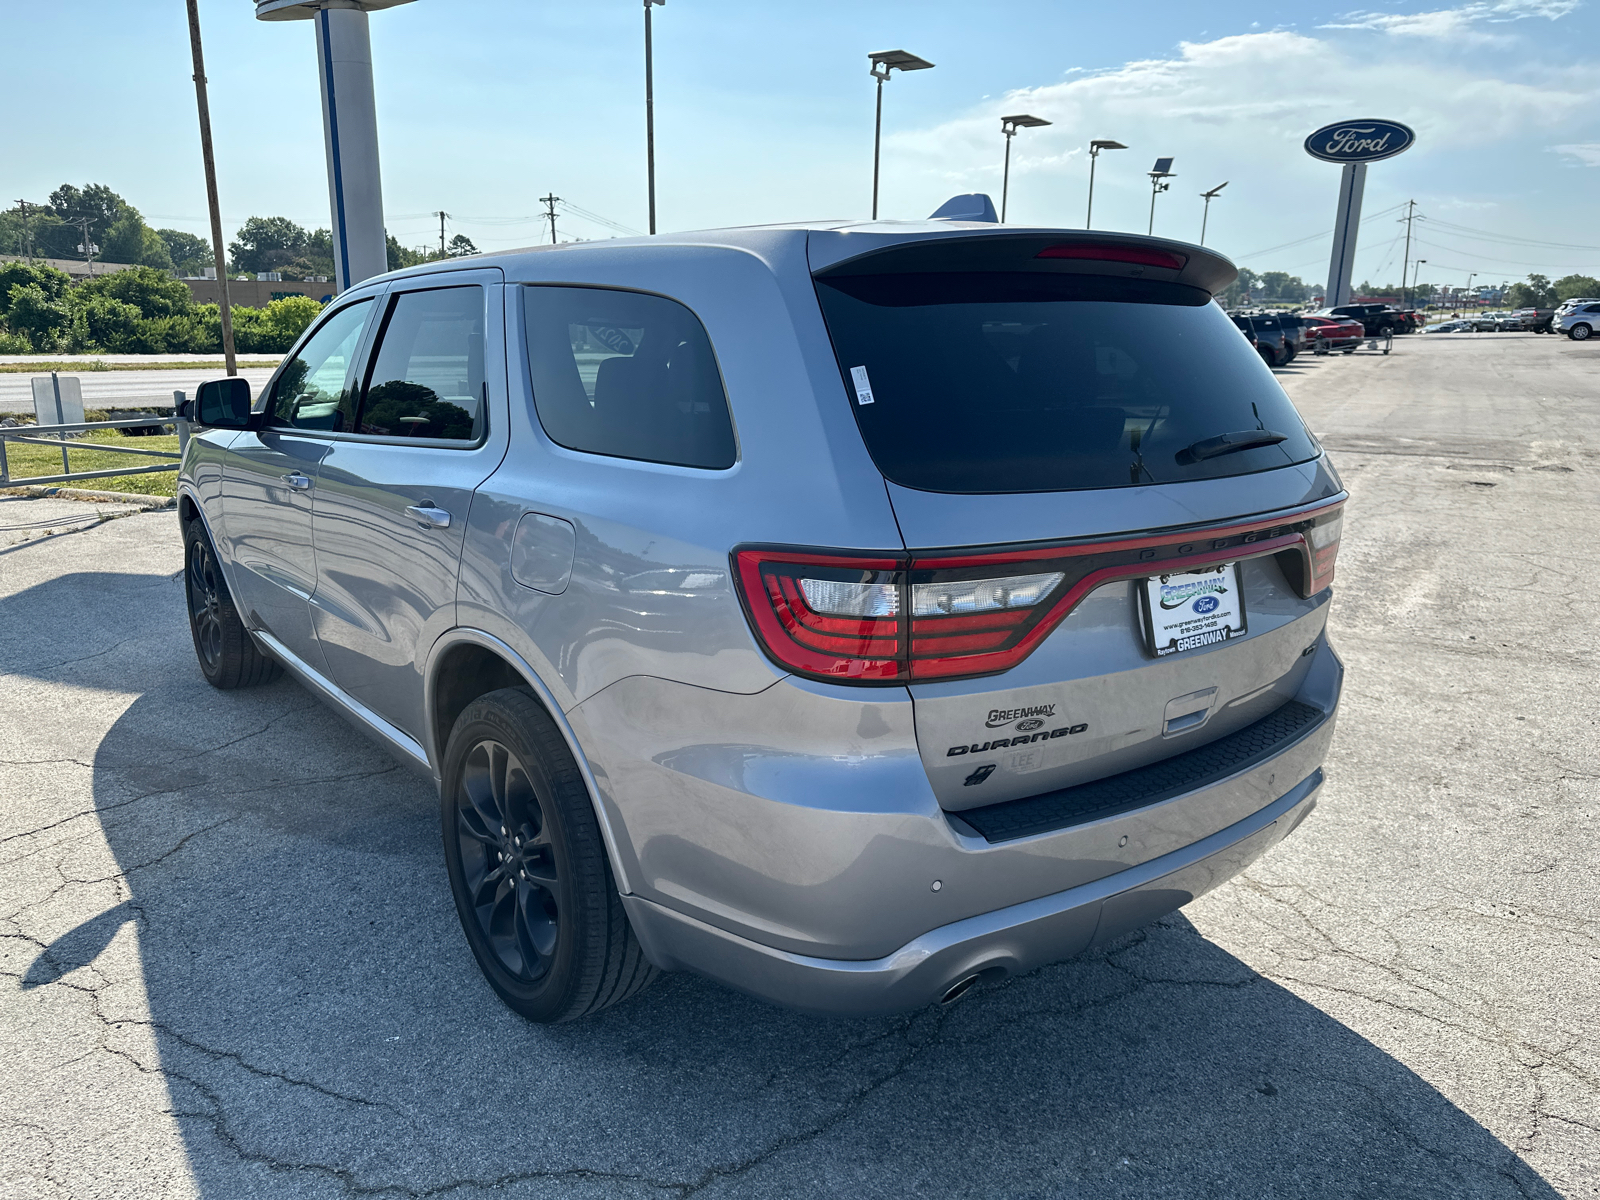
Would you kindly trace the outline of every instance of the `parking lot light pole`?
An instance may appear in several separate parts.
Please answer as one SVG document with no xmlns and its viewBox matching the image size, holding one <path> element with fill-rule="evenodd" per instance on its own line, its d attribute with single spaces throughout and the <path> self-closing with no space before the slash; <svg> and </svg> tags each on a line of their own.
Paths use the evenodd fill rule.
<svg viewBox="0 0 1600 1200">
<path fill-rule="evenodd" d="M 1170 157 L 1159 157 L 1149 173 L 1152 183 L 1152 197 L 1147 235 L 1153 235 L 1153 222 L 1156 195 L 1169 189 L 1170 184 L 1164 181 L 1176 176 L 1170 169 L 1174 159 Z"/>
<path fill-rule="evenodd" d="M 1092 211 L 1096 161 L 1100 150 L 1113 150 L 1128 149 L 1126 145 L 1111 139 L 1092 139 L 1090 145 L 1090 165 L 1088 199 L 1085 226 L 1086 230 L 1092 227 Z"/>
<path fill-rule="evenodd" d="M 934 64 L 903 50 L 869 53 L 870 73 L 877 82 L 873 166 L 872 220 L 877 220 L 879 203 L 879 175 L 881 142 L 882 86 L 894 70 L 909 71 L 933 68 Z"/>
<path fill-rule="evenodd" d="M 1208 220 L 1209 206 L 1210 202 L 1227 186 L 1227 180 L 1212 189 L 1201 194 L 1205 202 L 1205 206 L 1203 212 L 1202 227 L 1199 244 L 1204 247 Z"/>
<path fill-rule="evenodd" d="M 1411 287 L 1406 289 L 1404 298 L 1406 305 L 1411 306 L 1411 292 L 1419 285 L 1420 279 L 1420 266 L 1428 261 L 1423 259 L 1419 259 L 1415 261 L 1415 271 L 1412 278 L 1412 283 Z"/>
<path fill-rule="evenodd" d="M 645 80 L 645 98 L 647 133 L 648 232 L 653 236 L 656 232 L 656 203 L 653 119 L 653 69 L 652 8 L 655 4 L 665 6 L 666 0 L 643 0 L 644 16 Z"/>
<path fill-rule="evenodd" d="M 1047 126 L 1053 122 L 1026 113 L 1010 116 L 1002 117 L 1002 131 L 1005 138 L 1005 150 L 1003 174 L 1002 201 L 1000 216 L 1000 222 L 1005 224 L 1006 218 L 1009 177 L 1009 163 L 1011 140 L 1019 128 L 1029 128 Z"/>
</svg>

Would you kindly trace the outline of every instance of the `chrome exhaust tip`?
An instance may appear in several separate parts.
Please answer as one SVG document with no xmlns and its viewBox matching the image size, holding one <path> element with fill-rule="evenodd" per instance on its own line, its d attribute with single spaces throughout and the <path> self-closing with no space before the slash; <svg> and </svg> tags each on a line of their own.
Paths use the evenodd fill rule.
<svg viewBox="0 0 1600 1200">
<path fill-rule="evenodd" d="M 941 996 L 939 1002 L 943 1007 L 953 1004 L 965 995 L 982 979 L 982 973 L 975 973 L 961 979 L 950 986 Z"/>
</svg>

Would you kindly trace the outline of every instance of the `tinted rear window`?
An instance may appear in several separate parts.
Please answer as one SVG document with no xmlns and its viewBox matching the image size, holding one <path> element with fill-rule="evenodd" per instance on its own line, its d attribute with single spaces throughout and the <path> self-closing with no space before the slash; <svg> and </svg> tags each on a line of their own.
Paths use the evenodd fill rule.
<svg viewBox="0 0 1600 1200">
<path fill-rule="evenodd" d="M 921 490 L 964 493 L 1054 491 L 1178 482 L 1256 472 L 1314 458 L 1319 449 L 1258 354 L 1204 291 L 1182 285 L 1093 276 L 1010 273 L 925 273 L 824 277 L 817 281 L 821 304 L 856 418 L 874 462 L 890 481 Z M 1218 435 L 1268 429 L 1287 436 L 1281 443 L 1196 459 L 1188 448 Z"/>
</svg>

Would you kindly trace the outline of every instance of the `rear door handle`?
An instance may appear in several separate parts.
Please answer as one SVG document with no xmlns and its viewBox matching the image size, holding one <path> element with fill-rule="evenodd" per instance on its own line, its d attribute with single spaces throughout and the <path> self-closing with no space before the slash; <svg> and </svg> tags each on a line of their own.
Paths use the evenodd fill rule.
<svg viewBox="0 0 1600 1200">
<path fill-rule="evenodd" d="M 443 529 L 449 527 L 451 522 L 451 515 L 448 511 L 429 505 L 406 506 L 404 511 L 416 520 L 419 526 L 424 529 L 433 528 Z"/>
<path fill-rule="evenodd" d="M 297 472 L 280 476 L 280 479 L 294 489 L 303 491 L 311 488 L 313 479 Z"/>
</svg>

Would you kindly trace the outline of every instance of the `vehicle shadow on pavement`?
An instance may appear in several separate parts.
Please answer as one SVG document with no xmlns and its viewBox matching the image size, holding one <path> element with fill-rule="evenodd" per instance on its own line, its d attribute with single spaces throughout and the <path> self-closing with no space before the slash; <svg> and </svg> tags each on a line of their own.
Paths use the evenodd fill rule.
<svg viewBox="0 0 1600 1200">
<path fill-rule="evenodd" d="M 193 663 L 177 584 L 152 592 L 152 576 L 66 576 L 0 603 L 5 628 L 23 628 L 91 585 L 113 607 L 121 587 L 158 600 L 124 608 L 115 648 L 65 662 L 20 665 L 32 679 L 139 694 L 92 751 L 96 828 L 114 855 L 127 899 L 56 937 L 28 968 L 24 988 L 100 987 L 87 969 L 124 923 L 134 922 L 149 1019 L 112 1018 L 98 1000 L 104 1048 L 164 1077 L 202 1197 L 342 1195 L 363 1192 L 589 1196 L 784 1195 L 1036 1197 L 1375 1195 L 1553 1198 L 1557 1194 L 1507 1147 L 1398 1060 L 1204 938 L 1179 914 L 1108 949 L 976 992 L 955 1006 L 881 1020 L 830 1021 L 782 1011 L 695 977 L 669 976 L 621 1007 L 566 1027 L 533 1027 L 503 1008 L 479 977 L 457 923 L 443 869 L 435 794 L 290 680 L 236 694 L 211 691 Z"/>
</svg>

